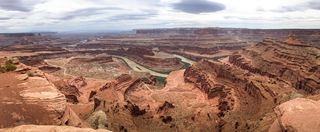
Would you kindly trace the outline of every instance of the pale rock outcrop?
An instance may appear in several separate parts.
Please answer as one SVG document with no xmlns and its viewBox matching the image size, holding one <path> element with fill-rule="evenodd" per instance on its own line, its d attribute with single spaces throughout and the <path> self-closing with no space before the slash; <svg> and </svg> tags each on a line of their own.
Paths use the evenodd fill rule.
<svg viewBox="0 0 320 132">
<path fill-rule="evenodd" d="M 269 132 L 279 132 L 283 131 L 288 132 L 315 132 L 319 131 L 320 127 L 320 101 L 316 101 L 309 99 L 302 98 L 298 98 L 284 103 L 276 107 L 274 110 L 277 116 L 277 118 L 274 122 L 272 126 L 270 127 Z"/>
<path fill-rule="evenodd" d="M 6 80 L 1 82 L 0 89 L 1 96 L 0 101 L 0 112 L 1 110 L 0 119 L 0 127 L 3 128 L 8 127 L 12 127 L 24 124 L 55 125 L 60 125 L 61 121 L 60 119 L 63 115 L 65 111 L 67 105 L 65 96 L 50 82 L 46 78 L 39 76 L 29 76 L 29 74 L 21 74 L 17 72 L 13 72 L 9 73 L 4 73 L 0 75 L 0 80 Z M 41 75 L 41 71 L 34 70 Z"/>
<path fill-rule="evenodd" d="M 66 107 L 66 99 L 64 95 L 55 88 L 53 84 L 48 81 L 44 78 L 40 77 L 29 77 L 29 79 L 25 82 L 18 85 L 26 90 L 20 91 L 20 95 L 26 103 L 31 104 L 35 104 L 39 105 L 43 107 L 49 111 L 53 111 L 59 113 L 63 113 Z"/>
</svg>

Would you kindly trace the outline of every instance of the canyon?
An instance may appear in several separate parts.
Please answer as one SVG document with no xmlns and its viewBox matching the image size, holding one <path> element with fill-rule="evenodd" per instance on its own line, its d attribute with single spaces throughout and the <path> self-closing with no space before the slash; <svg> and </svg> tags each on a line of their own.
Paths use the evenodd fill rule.
<svg viewBox="0 0 320 132">
<path fill-rule="evenodd" d="M 249 29 L 227 28 L 172 28 L 170 29 L 136 29 L 133 33 L 113 34 L 75 35 L 68 35 L 56 33 L 44 33 L 0 34 L 0 65 L 5 67 L 9 61 L 17 68 L 13 70 L 0 72 L 0 127 L 0 131 L 19 131 L 23 129 L 34 131 L 40 131 L 46 129 L 61 131 L 108 131 L 123 132 L 148 131 L 245 131 L 252 132 L 311 131 L 318 130 L 320 121 L 317 116 L 320 109 L 317 105 L 320 98 L 320 30 L 314 29 Z"/>
</svg>

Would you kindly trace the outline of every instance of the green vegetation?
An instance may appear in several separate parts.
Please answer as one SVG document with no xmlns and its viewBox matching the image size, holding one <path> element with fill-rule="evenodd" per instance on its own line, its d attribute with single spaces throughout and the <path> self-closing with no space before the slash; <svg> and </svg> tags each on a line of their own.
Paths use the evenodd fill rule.
<svg viewBox="0 0 320 132">
<path fill-rule="evenodd" d="M 105 112 L 100 110 L 100 111 L 95 112 L 91 114 L 91 115 L 87 120 L 87 121 L 90 125 L 92 128 L 97 129 L 107 129 L 108 124 L 107 120 L 107 116 L 106 116 Z"/>
<path fill-rule="evenodd" d="M 191 65 L 191 64 L 184 62 L 180 61 L 185 65 L 183 65 L 183 69 L 186 69 L 190 67 Z"/>
<path fill-rule="evenodd" d="M 160 86 L 161 87 L 165 86 L 166 81 L 166 77 L 155 76 L 156 80 L 156 86 Z"/>
<path fill-rule="evenodd" d="M 1 65 L 0 68 L 0 72 L 2 72 L 2 73 L 16 70 L 17 66 L 16 68 L 15 64 L 12 63 L 14 62 L 10 59 L 6 59 L 5 63 L 3 64 L 5 65 Z"/>
<path fill-rule="evenodd" d="M 183 63 L 183 68 L 181 69 L 186 69 L 190 67 L 192 65 L 188 63 L 181 60 L 183 59 L 179 58 L 178 58 L 181 63 Z"/>
</svg>

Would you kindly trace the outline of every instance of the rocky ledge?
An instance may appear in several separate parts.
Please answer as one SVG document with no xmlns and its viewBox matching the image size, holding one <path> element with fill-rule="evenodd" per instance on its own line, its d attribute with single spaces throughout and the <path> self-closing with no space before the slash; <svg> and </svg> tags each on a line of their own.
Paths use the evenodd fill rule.
<svg viewBox="0 0 320 132">
<path fill-rule="evenodd" d="M 111 132 L 107 130 L 104 130 L 100 129 L 96 130 L 89 128 L 80 128 L 68 126 L 62 126 L 44 125 L 20 125 L 22 126 L 13 127 L 15 128 L 0 129 L 0 132 Z"/>
</svg>

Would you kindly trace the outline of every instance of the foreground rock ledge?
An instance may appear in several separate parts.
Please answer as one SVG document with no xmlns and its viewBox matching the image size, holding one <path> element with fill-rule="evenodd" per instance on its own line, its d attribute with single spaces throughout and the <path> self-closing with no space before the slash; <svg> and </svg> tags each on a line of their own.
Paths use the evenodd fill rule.
<svg viewBox="0 0 320 132">
<path fill-rule="evenodd" d="M 280 105 L 275 108 L 275 112 L 277 116 L 277 118 L 272 125 L 269 130 L 269 132 L 279 132 L 283 131 L 290 132 L 315 132 L 320 130 L 320 101 L 316 101 L 308 99 L 300 98 L 298 98 L 284 103 Z"/>
<path fill-rule="evenodd" d="M 112 131 L 104 130 L 100 129 L 96 130 L 89 128 L 80 128 L 68 126 L 62 126 L 44 125 L 20 125 L 22 126 L 13 127 L 15 128 L 0 129 L 0 132 L 110 132 Z"/>
</svg>

